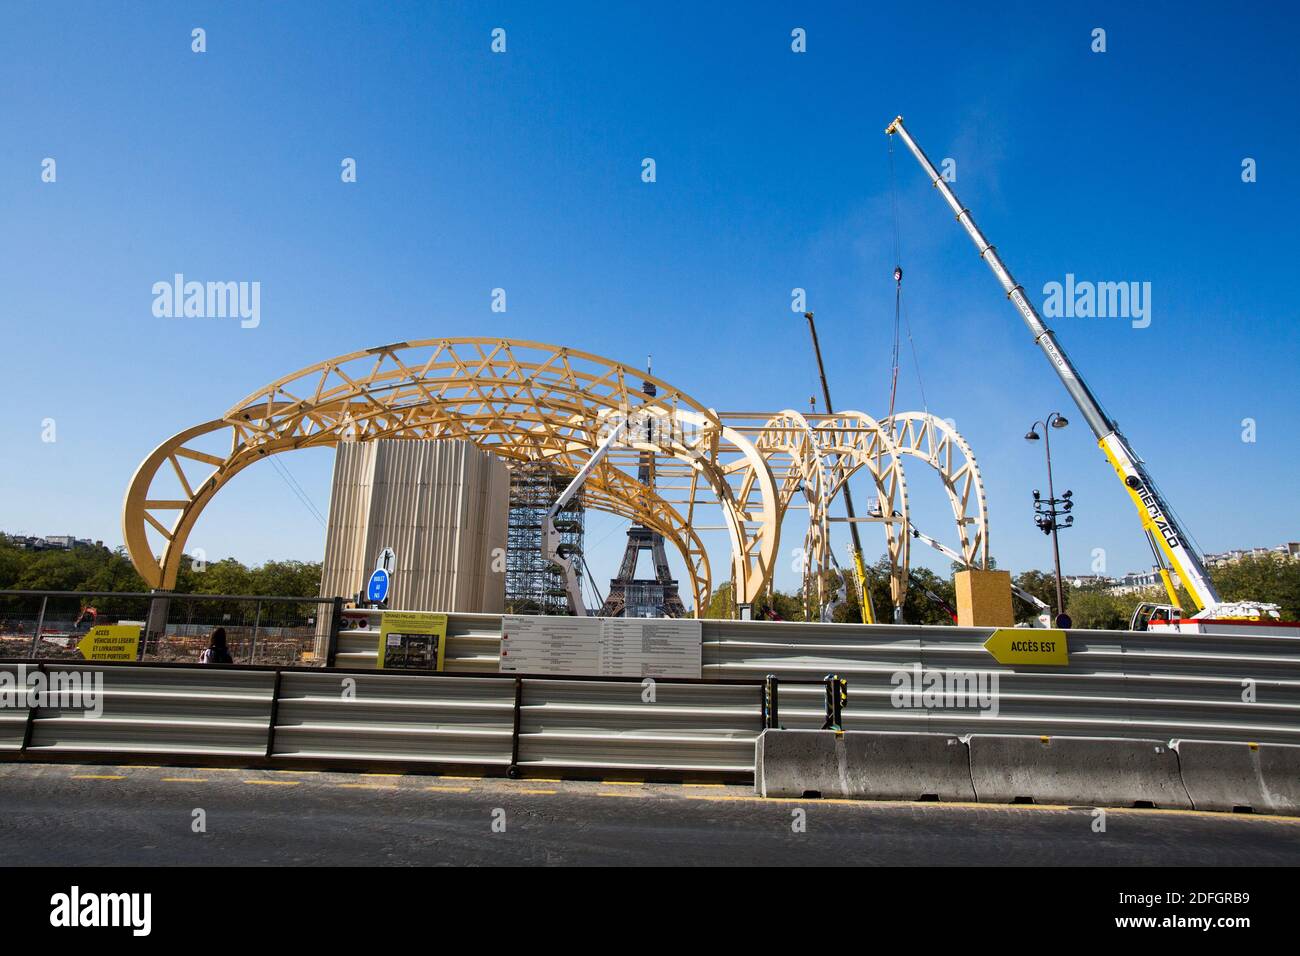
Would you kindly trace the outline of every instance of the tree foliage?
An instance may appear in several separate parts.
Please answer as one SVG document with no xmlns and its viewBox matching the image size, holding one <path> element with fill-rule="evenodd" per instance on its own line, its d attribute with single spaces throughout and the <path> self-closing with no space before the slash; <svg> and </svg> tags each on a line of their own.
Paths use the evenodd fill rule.
<svg viewBox="0 0 1300 956">
<path fill-rule="evenodd" d="M 32 551 L 20 548 L 0 535 L 0 589 L 73 591 L 148 592 L 148 587 L 135 570 L 123 547 L 112 550 L 102 546 L 79 545 L 69 550 Z M 209 563 L 200 570 L 186 556 L 182 561 L 175 591 L 179 593 L 225 595 L 311 596 L 318 592 L 321 578 L 321 566 L 319 562 L 271 561 L 249 568 L 232 557 Z"/>
</svg>

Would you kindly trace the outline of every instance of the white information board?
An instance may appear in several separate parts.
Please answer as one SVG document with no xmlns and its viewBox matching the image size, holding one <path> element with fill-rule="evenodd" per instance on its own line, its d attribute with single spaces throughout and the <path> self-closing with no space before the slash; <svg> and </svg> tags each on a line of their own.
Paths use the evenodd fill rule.
<svg viewBox="0 0 1300 956">
<path fill-rule="evenodd" d="M 600 619 L 563 616 L 531 616 L 505 615 L 502 619 L 500 671 L 508 673 L 595 675 L 599 673 L 600 648 L 602 627 Z"/>
<path fill-rule="evenodd" d="M 587 676 L 700 678 L 702 625 L 696 620 L 623 618 L 593 618 L 503 615 L 500 670 L 505 673 Z"/>
</svg>

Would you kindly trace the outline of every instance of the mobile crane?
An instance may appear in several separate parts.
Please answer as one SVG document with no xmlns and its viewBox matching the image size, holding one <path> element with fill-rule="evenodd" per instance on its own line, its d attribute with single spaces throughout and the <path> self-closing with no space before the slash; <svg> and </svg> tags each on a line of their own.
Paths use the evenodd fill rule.
<svg viewBox="0 0 1300 956">
<path fill-rule="evenodd" d="M 1203 561 L 1146 470 L 1145 464 L 1106 412 L 998 254 L 975 223 L 971 215 L 904 126 L 902 116 L 898 116 L 885 128 L 886 135 L 897 135 L 909 149 L 975 245 L 981 258 L 994 274 L 1095 435 L 1102 450 L 1133 501 L 1171 599 L 1171 605 L 1140 605 L 1130 626 L 1134 629 L 1173 630 L 1195 633 L 1258 633 L 1240 626 L 1220 627 L 1215 624 L 1258 625 L 1277 632 L 1278 605 L 1252 602 L 1224 603 L 1214 586 Z M 1190 617 L 1183 616 L 1169 572 L 1171 567 L 1199 609 Z"/>
</svg>

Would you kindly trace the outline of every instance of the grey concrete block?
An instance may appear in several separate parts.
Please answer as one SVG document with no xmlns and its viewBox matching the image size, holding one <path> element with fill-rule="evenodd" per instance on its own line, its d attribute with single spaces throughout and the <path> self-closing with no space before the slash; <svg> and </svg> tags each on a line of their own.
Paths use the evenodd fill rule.
<svg viewBox="0 0 1300 956">
<path fill-rule="evenodd" d="M 971 735 L 968 739 L 971 773 L 979 802 L 1006 803 L 1029 800 L 1036 803 L 1105 806 L 1151 805 L 1156 807 L 1192 809 L 1192 804 L 1180 775 L 1178 756 L 1165 741 L 1106 738 Z"/>
<path fill-rule="evenodd" d="M 821 730 L 765 730 L 756 741 L 755 767 L 755 791 L 764 796 L 801 797 L 809 793 L 839 798 L 969 801 L 976 797 L 970 779 L 967 750 L 960 738 L 951 735 L 848 731 L 840 734 Z"/>
<path fill-rule="evenodd" d="M 1180 740 L 1173 745 L 1179 756 L 1182 779 L 1195 808 L 1199 810 L 1230 811 L 1247 807 L 1257 813 L 1300 814 L 1300 746 L 1280 744 L 1262 744 Z"/>
</svg>

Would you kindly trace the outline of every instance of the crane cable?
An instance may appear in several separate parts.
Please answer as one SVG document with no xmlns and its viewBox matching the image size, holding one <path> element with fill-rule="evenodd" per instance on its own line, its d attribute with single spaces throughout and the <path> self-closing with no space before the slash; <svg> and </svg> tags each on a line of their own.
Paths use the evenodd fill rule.
<svg viewBox="0 0 1300 956">
<path fill-rule="evenodd" d="M 900 362 L 900 327 L 905 328 L 923 408 L 928 416 L 928 402 L 909 317 L 901 290 L 903 271 L 901 267 L 901 227 L 895 169 L 892 135 L 888 141 L 891 207 L 896 267 L 894 271 L 895 289 L 895 305 L 891 359 L 891 384 L 888 421 L 892 427 L 895 408 Z"/>
</svg>

